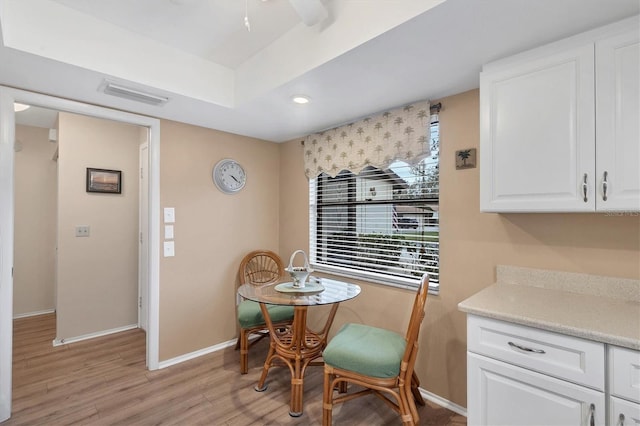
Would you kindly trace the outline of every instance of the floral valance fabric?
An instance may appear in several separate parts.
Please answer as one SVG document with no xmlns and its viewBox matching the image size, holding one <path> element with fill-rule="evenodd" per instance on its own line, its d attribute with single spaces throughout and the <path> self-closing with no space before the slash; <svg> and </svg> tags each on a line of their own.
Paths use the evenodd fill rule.
<svg viewBox="0 0 640 426">
<path fill-rule="evenodd" d="M 423 101 L 385 112 L 352 123 L 307 136 L 304 142 L 304 152 L 305 172 L 308 178 L 313 178 L 324 172 L 333 177 L 343 170 L 348 170 L 356 174 L 369 165 L 383 170 L 396 160 L 401 160 L 413 165 L 430 155 L 429 127 L 430 123 L 430 105 L 428 101 Z"/>
</svg>

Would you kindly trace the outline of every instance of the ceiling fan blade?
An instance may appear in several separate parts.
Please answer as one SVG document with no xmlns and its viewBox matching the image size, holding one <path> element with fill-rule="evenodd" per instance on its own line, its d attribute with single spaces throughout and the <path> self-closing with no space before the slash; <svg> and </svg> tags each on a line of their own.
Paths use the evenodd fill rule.
<svg viewBox="0 0 640 426">
<path fill-rule="evenodd" d="M 312 26 L 322 21 L 328 17 L 328 11 L 321 0 L 289 0 L 289 1 L 306 26 Z"/>
</svg>

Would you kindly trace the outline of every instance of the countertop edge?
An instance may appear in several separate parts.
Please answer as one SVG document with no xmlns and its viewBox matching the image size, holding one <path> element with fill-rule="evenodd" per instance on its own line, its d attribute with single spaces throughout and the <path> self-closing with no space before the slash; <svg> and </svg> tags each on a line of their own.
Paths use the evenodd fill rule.
<svg viewBox="0 0 640 426">
<path fill-rule="evenodd" d="M 609 334 L 556 323 L 533 318 L 525 316 L 521 316 L 483 309 L 474 308 L 463 301 L 458 304 L 458 309 L 464 313 L 505 321 L 559 333 L 572 336 L 636 350 L 640 350 L 640 341 L 620 336 L 613 336 Z"/>
</svg>

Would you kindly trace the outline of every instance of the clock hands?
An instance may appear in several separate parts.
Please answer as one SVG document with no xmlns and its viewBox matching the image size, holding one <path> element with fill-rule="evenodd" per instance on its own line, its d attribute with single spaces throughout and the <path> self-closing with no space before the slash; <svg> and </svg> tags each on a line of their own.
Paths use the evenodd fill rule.
<svg viewBox="0 0 640 426">
<path fill-rule="evenodd" d="M 237 183 L 241 183 L 240 182 L 234 175 L 230 175 L 232 179 L 236 181 Z"/>
</svg>

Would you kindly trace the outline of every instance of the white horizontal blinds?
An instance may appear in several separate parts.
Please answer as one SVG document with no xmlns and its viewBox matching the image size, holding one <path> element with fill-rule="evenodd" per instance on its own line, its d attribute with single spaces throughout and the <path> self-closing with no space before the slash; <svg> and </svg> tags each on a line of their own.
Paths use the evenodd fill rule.
<svg viewBox="0 0 640 426">
<path fill-rule="evenodd" d="M 438 123 L 431 126 L 430 144 L 432 156 L 412 165 L 397 160 L 385 169 L 369 166 L 357 174 L 345 170 L 333 177 L 323 174 L 313 180 L 310 186 L 312 262 L 318 265 L 355 270 L 406 280 L 417 280 L 425 272 L 429 272 L 434 283 L 438 283 L 439 257 L 438 152 L 439 148 Z"/>
</svg>

